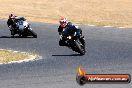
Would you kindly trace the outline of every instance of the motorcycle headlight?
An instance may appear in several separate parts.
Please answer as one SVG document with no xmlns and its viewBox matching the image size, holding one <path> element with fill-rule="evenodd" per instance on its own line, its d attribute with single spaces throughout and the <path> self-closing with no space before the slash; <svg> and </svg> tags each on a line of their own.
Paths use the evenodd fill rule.
<svg viewBox="0 0 132 88">
<path fill-rule="evenodd" d="M 69 39 L 71 39 L 71 36 L 66 37 Z"/>
</svg>

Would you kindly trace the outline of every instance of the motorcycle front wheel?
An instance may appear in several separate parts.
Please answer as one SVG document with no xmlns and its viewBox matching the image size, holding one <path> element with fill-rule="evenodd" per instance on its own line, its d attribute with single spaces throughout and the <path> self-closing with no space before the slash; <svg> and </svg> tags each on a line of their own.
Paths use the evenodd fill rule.
<svg viewBox="0 0 132 88">
<path fill-rule="evenodd" d="M 75 42 L 76 48 L 77 48 L 77 52 L 81 54 L 79 55 L 85 55 L 85 45 L 82 45 L 82 44 L 79 40 L 78 38 Z"/>
</svg>

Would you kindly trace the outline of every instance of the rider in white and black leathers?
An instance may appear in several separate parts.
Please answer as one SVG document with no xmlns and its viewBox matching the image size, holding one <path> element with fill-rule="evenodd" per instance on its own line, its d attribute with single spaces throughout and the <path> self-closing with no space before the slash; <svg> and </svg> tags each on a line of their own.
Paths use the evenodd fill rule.
<svg viewBox="0 0 132 88">
<path fill-rule="evenodd" d="M 81 28 L 79 28 L 74 25 L 70 22 L 68 22 L 66 18 L 62 17 L 61 17 L 59 21 L 60 25 L 58 29 L 59 34 L 60 36 L 63 30 L 63 28 L 67 28 L 76 32 L 78 37 L 82 43 L 84 46 L 85 44 L 84 36 L 82 36 L 82 32 Z M 67 46 L 66 42 L 64 41 L 66 40 L 61 40 L 60 38 L 59 45 L 62 46 Z"/>
<path fill-rule="evenodd" d="M 16 24 L 18 21 L 19 20 L 25 20 L 23 21 L 27 20 L 23 17 L 19 17 L 13 14 L 11 14 L 10 13 L 9 18 L 7 22 L 7 24 L 11 31 L 12 29 L 15 33 L 17 31 L 17 27 Z"/>
<path fill-rule="evenodd" d="M 8 27 L 11 29 L 13 28 L 14 30 L 15 26 L 16 26 L 14 20 L 15 22 L 15 18 L 18 17 L 13 14 L 10 14 L 7 22 Z"/>
</svg>

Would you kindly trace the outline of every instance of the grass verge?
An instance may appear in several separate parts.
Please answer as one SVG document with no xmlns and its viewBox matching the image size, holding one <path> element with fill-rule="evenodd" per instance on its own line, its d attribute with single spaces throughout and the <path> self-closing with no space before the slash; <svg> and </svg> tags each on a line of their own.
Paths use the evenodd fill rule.
<svg viewBox="0 0 132 88">
<path fill-rule="evenodd" d="M 104 26 L 108 25 L 113 26 L 121 26 L 128 27 L 132 28 L 132 0 L 75 0 L 77 1 L 71 0 L 22 0 L 0 0 L 0 19 L 7 19 L 9 14 L 12 13 L 17 14 L 15 15 L 25 16 L 29 21 L 54 23 L 58 23 L 58 18 L 59 20 L 60 16 L 64 16 L 68 18 L 71 22 L 72 21 L 76 23 L 89 24 L 94 24 L 100 26 Z"/>
<path fill-rule="evenodd" d="M 6 64 L 12 62 L 23 60 L 27 59 L 26 60 L 30 59 L 34 59 L 38 56 L 35 54 L 33 54 L 29 53 L 31 54 L 27 53 L 16 52 L 8 50 L 2 50 L 4 49 L 0 50 L 0 64 Z"/>
</svg>

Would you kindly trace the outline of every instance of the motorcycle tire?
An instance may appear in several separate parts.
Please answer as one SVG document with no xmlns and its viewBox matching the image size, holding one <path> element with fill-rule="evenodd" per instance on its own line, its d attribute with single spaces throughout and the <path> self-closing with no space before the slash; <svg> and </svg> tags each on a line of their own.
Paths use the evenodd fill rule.
<svg viewBox="0 0 132 88">
<path fill-rule="evenodd" d="M 34 38 L 37 38 L 37 34 L 32 30 L 28 30 Z"/>
<path fill-rule="evenodd" d="M 81 54 L 79 55 L 85 55 L 85 46 L 80 44 L 82 43 L 78 40 L 80 39 L 77 39 L 75 42 L 77 49 L 78 49 L 77 52 Z"/>
</svg>

